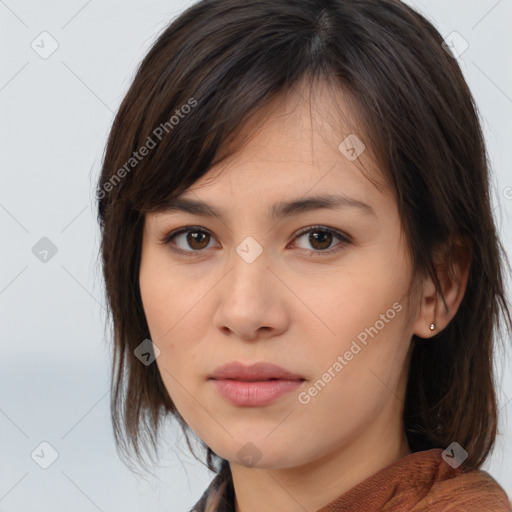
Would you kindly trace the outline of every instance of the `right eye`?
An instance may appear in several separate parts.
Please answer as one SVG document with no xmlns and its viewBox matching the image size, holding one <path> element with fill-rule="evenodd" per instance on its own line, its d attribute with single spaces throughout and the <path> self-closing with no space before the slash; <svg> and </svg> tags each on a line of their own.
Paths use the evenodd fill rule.
<svg viewBox="0 0 512 512">
<path fill-rule="evenodd" d="M 166 235 L 161 242 L 162 244 L 171 246 L 171 250 L 181 254 L 187 254 L 190 256 L 194 256 L 198 255 L 206 249 L 208 249 L 209 242 L 212 240 L 212 235 L 206 230 L 197 226 L 188 226 L 174 231 Z"/>
</svg>

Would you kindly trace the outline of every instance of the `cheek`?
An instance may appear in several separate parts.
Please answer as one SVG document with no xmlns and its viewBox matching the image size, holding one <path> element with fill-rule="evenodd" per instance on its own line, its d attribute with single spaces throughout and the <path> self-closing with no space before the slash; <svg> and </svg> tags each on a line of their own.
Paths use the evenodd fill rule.
<svg viewBox="0 0 512 512">
<path fill-rule="evenodd" d="M 311 363 L 313 387 L 304 400 L 320 398 L 319 402 L 339 403 L 340 407 L 350 406 L 354 412 L 365 409 L 381 398 L 382 393 L 389 394 L 389 389 L 396 389 L 406 364 L 406 358 L 410 342 L 410 321 L 406 293 L 408 287 L 407 272 L 385 271 L 378 265 L 368 266 L 365 262 L 366 272 L 352 267 L 349 273 L 333 274 L 323 288 L 319 287 L 308 294 L 308 305 L 314 313 L 309 327 L 304 326 L 304 318 L 296 320 L 305 327 L 304 342 L 309 346 L 307 360 Z"/>
<path fill-rule="evenodd" d="M 303 300 L 296 301 L 296 306 L 291 310 L 294 314 L 294 322 L 310 331 L 311 342 L 327 347 L 343 348 L 344 344 L 358 338 L 362 343 L 377 331 L 381 337 L 392 332 L 394 336 L 404 329 L 404 319 L 407 315 L 406 310 L 406 294 L 408 286 L 406 269 L 389 267 L 377 260 L 366 259 L 348 267 L 336 268 L 331 272 L 295 281 L 293 290 L 296 297 Z M 311 338 L 311 331 L 316 332 Z"/>
<path fill-rule="evenodd" d="M 397 411 L 401 406 L 402 387 L 407 370 L 408 342 L 402 335 L 403 331 L 403 319 L 394 318 L 395 324 L 390 323 L 375 336 L 368 335 L 366 345 L 360 342 L 357 337 L 339 338 L 336 342 L 323 347 L 322 351 L 312 352 L 310 360 L 314 366 L 316 371 L 301 396 L 295 418 L 312 425 L 315 433 L 310 436 L 310 443 L 318 443 L 318 439 L 329 439 L 346 440 L 356 436 L 385 411 Z M 320 417 L 324 419 L 320 426 L 318 421 Z"/>
<path fill-rule="evenodd" d="M 171 265 L 164 255 L 148 250 L 142 257 L 139 278 L 141 298 L 152 341 L 159 349 L 160 353 L 156 361 L 165 385 L 170 395 L 180 403 L 180 384 L 188 386 L 193 377 L 202 335 L 198 331 L 198 327 L 206 325 L 204 308 L 207 302 L 201 300 L 205 293 L 201 286 L 193 287 L 187 278 L 187 283 L 177 269 Z M 189 288 L 192 292 L 188 293 Z"/>
<path fill-rule="evenodd" d="M 142 265 L 139 278 L 141 298 L 145 316 L 148 324 L 152 339 L 156 343 L 165 337 L 165 332 L 172 326 L 170 314 L 172 306 L 172 302 L 171 297 L 174 295 L 170 289 L 166 294 L 166 289 L 162 280 L 157 270 L 149 265 Z"/>
<path fill-rule="evenodd" d="M 175 332 L 179 329 L 182 323 L 188 320 L 187 315 L 194 314 L 201 298 L 201 290 L 197 287 L 193 287 L 190 282 L 180 278 L 180 273 L 163 255 L 149 249 L 143 254 L 139 276 L 140 290 L 143 307 L 147 322 L 154 342 L 170 348 L 174 345 L 172 340 L 176 337 Z"/>
<path fill-rule="evenodd" d="M 312 351 L 310 361 L 315 361 L 312 379 L 313 389 L 308 389 L 308 394 L 312 397 L 322 394 L 327 401 L 331 393 L 336 396 L 336 400 L 340 403 L 355 403 L 356 407 L 364 402 L 356 402 L 365 395 L 370 397 L 386 388 L 395 389 L 398 385 L 399 380 L 406 363 L 406 358 L 410 342 L 404 328 L 404 318 L 399 318 L 399 314 L 386 325 L 382 320 L 362 329 L 355 324 L 350 328 L 355 335 L 342 335 L 332 342 L 322 344 L 322 351 Z"/>
</svg>

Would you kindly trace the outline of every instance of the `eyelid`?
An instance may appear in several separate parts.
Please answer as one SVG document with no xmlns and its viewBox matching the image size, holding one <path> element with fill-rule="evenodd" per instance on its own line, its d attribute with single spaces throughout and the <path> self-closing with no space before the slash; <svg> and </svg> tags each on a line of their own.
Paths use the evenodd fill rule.
<svg viewBox="0 0 512 512">
<path fill-rule="evenodd" d="M 353 243 L 352 238 L 347 234 L 335 228 L 323 225 L 314 225 L 303 228 L 293 235 L 293 241 L 305 234 L 316 231 L 331 233 L 341 241 L 339 243 L 329 249 L 321 251 L 322 250 L 300 249 L 308 254 L 306 255 L 321 256 L 326 256 L 334 253 L 340 251 L 342 247 Z"/>
<path fill-rule="evenodd" d="M 177 229 L 165 234 L 159 239 L 159 243 L 165 245 L 169 244 L 173 238 L 183 233 L 192 232 L 192 231 L 203 232 L 208 234 L 214 237 L 214 235 L 207 229 L 203 227 L 199 226 L 192 225 L 188 225 Z M 199 251 L 189 251 L 192 252 L 201 252 Z"/>
<path fill-rule="evenodd" d="M 351 241 L 351 237 L 347 234 L 335 228 L 330 227 L 325 225 L 312 225 L 300 229 L 299 231 L 294 234 L 294 239 L 308 232 L 316 230 L 326 232 L 330 232 L 336 235 L 340 238 L 347 241 L 347 242 Z"/>
<path fill-rule="evenodd" d="M 340 246 L 344 246 L 353 243 L 351 237 L 347 234 L 335 228 L 323 225 L 311 225 L 301 229 L 293 235 L 292 242 L 301 236 L 310 232 L 318 231 L 331 233 L 341 241 L 330 249 L 322 250 L 317 250 L 299 249 L 310 255 L 317 255 L 319 256 L 331 254 L 340 250 Z M 170 245 L 173 239 L 181 234 L 191 232 L 202 232 L 208 234 L 213 238 L 216 238 L 208 229 L 201 226 L 189 225 L 177 229 L 165 234 L 158 242 L 163 245 Z M 199 256 L 207 252 L 209 249 L 195 250 L 185 250 L 178 248 L 172 248 L 173 251 L 179 254 L 186 254 L 190 256 Z"/>
</svg>

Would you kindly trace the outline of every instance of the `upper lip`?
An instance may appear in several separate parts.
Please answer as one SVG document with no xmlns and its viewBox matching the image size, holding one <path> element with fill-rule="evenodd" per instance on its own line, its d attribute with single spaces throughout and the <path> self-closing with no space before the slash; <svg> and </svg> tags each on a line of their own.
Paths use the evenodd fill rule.
<svg viewBox="0 0 512 512">
<path fill-rule="evenodd" d="M 261 362 L 250 365 L 245 365 L 240 362 L 232 362 L 218 367 L 209 378 L 214 380 L 229 379 L 243 381 L 263 381 L 272 379 L 289 380 L 304 380 L 302 377 L 274 364 L 267 362 Z"/>
</svg>

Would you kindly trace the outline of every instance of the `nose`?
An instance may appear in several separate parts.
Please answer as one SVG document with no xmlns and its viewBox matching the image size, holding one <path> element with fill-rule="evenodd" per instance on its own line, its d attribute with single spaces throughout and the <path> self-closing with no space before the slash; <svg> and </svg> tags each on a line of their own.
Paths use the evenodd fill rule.
<svg viewBox="0 0 512 512">
<path fill-rule="evenodd" d="M 287 327 L 288 317 L 286 305 L 286 287 L 279 278 L 278 272 L 264 251 L 253 261 L 246 259 L 235 251 L 231 260 L 231 267 L 220 284 L 219 301 L 214 318 L 215 325 L 223 334 L 250 341 L 271 337 L 281 334 Z"/>
</svg>

